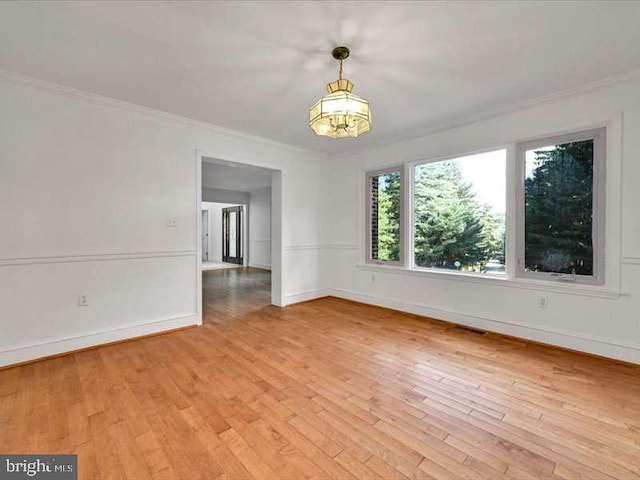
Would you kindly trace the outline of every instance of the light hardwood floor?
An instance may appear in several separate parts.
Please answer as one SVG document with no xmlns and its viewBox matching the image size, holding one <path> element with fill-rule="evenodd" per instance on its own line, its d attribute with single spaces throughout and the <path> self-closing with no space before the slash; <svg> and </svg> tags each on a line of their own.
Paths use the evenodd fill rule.
<svg viewBox="0 0 640 480">
<path fill-rule="evenodd" d="M 282 309 L 268 306 L 269 273 L 248 269 L 205 272 L 204 277 L 205 326 L 115 345 L 0 371 L 0 453 L 79 453 L 80 478 L 88 480 L 109 479 L 354 479 L 640 479 L 640 367 L 492 335 L 479 336 L 443 323 L 379 308 L 328 298 Z"/>
</svg>

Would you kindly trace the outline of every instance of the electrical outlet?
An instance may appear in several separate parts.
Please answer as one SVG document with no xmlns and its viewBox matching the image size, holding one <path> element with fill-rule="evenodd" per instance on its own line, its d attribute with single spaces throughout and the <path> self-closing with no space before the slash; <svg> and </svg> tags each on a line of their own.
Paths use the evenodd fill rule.
<svg viewBox="0 0 640 480">
<path fill-rule="evenodd" d="M 88 295 L 84 294 L 79 294 L 78 297 L 78 306 L 80 307 L 84 307 L 89 306 L 89 304 Z"/>
<path fill-rule="evenodd" d="M 177 226 L 177 217 L 171 216 L 167 216 L 166 219 L 166 227 L 172 228 L 176 228 Z"/>
<path fill-rule="evenodd" d="M 543 309 L 547 309 L 549 306 L 549 300 L 548 296 L 542 296 L 542 295 L 537 297 L 537 304 L 538 308 Z"/>
</svg>

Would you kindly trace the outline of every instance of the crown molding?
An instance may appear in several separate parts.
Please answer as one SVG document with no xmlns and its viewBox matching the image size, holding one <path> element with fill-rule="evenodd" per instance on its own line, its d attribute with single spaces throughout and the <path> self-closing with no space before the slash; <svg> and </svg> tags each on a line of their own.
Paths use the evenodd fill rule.
<svg viewBox="0 0 640 480">
<path fill-rule="evenodd" d="M 328 155 L 331 160 L 341 159 L 348 157 L 365 153 L 379 148 L 385 147 L 451 130 L 526 110 L 542 105 L 549 104 L 568 98 L 583 95 L 603 89 L 635 80 L 640 78 L 640 67 L 628 72 L 567 89 L 562 90 L 505 106 L 441 122 L 434 122 L 424 125 L 420 134 L 409 134 L 401 138 L 393 140 L 380 140 L 373 142 L 365 147 L 357 147 L 349 148 L 339 152 Z"/>
<path fill-rule="evenodd" d="M 353 147 L 334 153 L 324 153 L 246 133 L 148 107 L 108 97 L 5 70 L 0 68 L 0 80 L 45 91 L 67 97 L 136 113 L 183 125 L 211 131 L 240 139 L 308 155 L 318 160 L 335 160 L 368 152 L 373 150 L 473 124 L 551 103 L 567 98 L 585 94 L 640 78 L 640 67 L 628 72 L 520 102 L 497 108 L 441 122 L 434 122 L 423 126 L 419 134 L 410 134 L 393 140 L 383 139 L 371 143 L 364 147 Z"/>
<path fill-rule="evenodd" d="M 5 70 L 0 68 L 0 80 L 22 86 L 28 86 L 40 90 L 74 99 L 135 113 L 183 125 L 211 131 L 244 140 L 300 153 L 314 157 L 319 160 L 327 159 L 328 155 L 320 152 L 258 136 L 223 127 L 213 124 L 178 115 L 133 103 L 112 98 L 28 76 Z"/>
</svg>

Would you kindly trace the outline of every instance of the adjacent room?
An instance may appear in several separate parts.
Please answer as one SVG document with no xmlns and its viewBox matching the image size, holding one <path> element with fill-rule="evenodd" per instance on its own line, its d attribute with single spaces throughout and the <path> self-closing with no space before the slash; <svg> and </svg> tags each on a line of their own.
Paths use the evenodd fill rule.
<svg viewBox="0 0 640 480">
<path fill-rule="evenodd" d="M 640 189 L 640 1 L 350 1 L 7 0 L 0 2 L 0 346 L 0 479 L 117 480 L 497 480 L 640 480 Z"/>
<path fill-rule="evenodd" d="M 204 157 L 201 167 L 201 221 L 200 225 L 201 253 L 203 321 L 223 321 L 234 317 L 234 312 L 244 316 L 250 311 L 270 305 L 272 300 L 271 277 L 271 240 L 272 178 L 276 172 L 269 169 L 213 159 Z"/>
<path fill-rule="evenodd" d="M 202 216 L 201 226 L 202 250 L 201 269 L 205 271 L 233 268 L 241 268 L 246 264 L 247 256 L 245 238 L 247 233 L 246 222 L 247 205 L 243 204 L 208 202 L 201 202 Z"/>
</svg>

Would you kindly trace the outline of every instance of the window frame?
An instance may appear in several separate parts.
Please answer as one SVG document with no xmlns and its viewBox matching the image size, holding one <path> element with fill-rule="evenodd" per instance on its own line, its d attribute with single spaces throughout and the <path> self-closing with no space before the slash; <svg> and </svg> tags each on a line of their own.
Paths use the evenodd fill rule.
<svg viewBox="0 0 640 480">
<path fill-rule="evenodd" d="M 365 239 L 366 243 L 365 254 L 365 260 L 366 264 L 396 266 L 404 266 L 406 257 L 405 246 L 405 240 L 406 236 L 405 227 L 405 179 L 406 164 L 402 164 L 364 172 L 365 174 L 365 214 L 366 234 Z M 400 179 L 400 188 L 399 192 L 400 198 L 399 206 L 400 210 L 399 221 L 399 260 L 384 260 L 372 258 L 372 247 L 371 190 L 371 179 L 374 177 L 395 172 L 399 173 Z"/>
<path fill-rule="evenodd" d="M 540 137 L 515 144 L 515 167 L 510 181 L 515 187 L 515 258 L 507 258 L 507 264 L 511 259 L 515 264 L 514 274 L 516 278 L 552 282 L 568 283 L 603 286 L 605 282 L 605 240 L 606 154 L 607 127 L 602 127 L 576 131 L 566 134 Z M 592 230 L 593 252 L 593 275 L 578 275 L 547 272 L 530 272 L 525 270 L 525 194 L 526 152 L 541 147 L 593 139 L 594 144 L 593 173 L 593 208 Z"/>
<path fill-rule="evenodd" d="M 417 271 L 448 275 L 457 275 L 482 278 L 489 278 L 501 280 L 509 278 L 509 249 L 508 242 L 509 234 L 508 230 L 511 219 L 509 213 L 509 175 L 510 151 L 508 145 L 498 145 L 493 147 L 476 150 L 464 153 L 443 156 L 426 160 L 413 161 L 409 165 L 410 185 L 408 202 L 410 206 L 410 213 L 409 218 L 411 219 L 409 244 L 410 242 L 410 268 Z M 481 272 L 465 272 L 456 270 L 430 267 L 425 267 L 417 265 L 415 261 L 415 199 L 414 195 L 415 187 L 415 169 L 419 166 L 483 154 L 497 151 L 505 151 L 505 169 L 504 174 L 506 187 L 505 190 L 505 272 L 497 274 L 489 274 Z"/>
<path fill-rule="evenodd" d="M 623 111 L 614 110 L 606 113 L 579 112 L 554 117 L 553 121 L 542 123 L 530 122 L 526 125 L 516 125 L 508 132 L 495 132 L 488 137 L 475 135 L 462 141 L 462 145 L 453 144 L 425 154 L 420 145 L 407 149 L 401 149 L 396 152 L 396 160 L 385 164 L 384 159 L 378 158 L 376 168 L 366 167 L 359 169 L 358 208 L 360 212 L 357 269 L 366 272 L 421 278 L 426 281 L 460 282 L 485 286 L 496 286 L 532 292 L 541 292 L 610 299 L 617 299 L 626 294 L 622 287 L 622 268 L 624 264 L 622 226 L 624 213 L 619 207 L 622 201 L 623 173 Z M 518 243 L 517 224 L 518 197 L 516 193 L 520 184 L 520 180 L 516 149 L 518 145 L 541 139 L 550 139 L 592 130 L 603 130 L 601 173 L 597 174 L 600 204 L 598 213 L 600 273 L 602 277 L 601 284 L 559 281 L 555 278 L 536 278 L 517 276 Z M 413 249 L 412 174 L 412 165 L 439 161 L 503 148 L 507 150 L 506 176 L 507 180 L 506 229 L 506 277 L 466 272 L 438 270 L 416 267 L 412 264 Z M 404 236 L 403 264 L 387 264 L 367 261 L 369 227 L 365 227 L 368 216 L 365 206 L 367 195 L 362 190 L 365 185 L 367 172 L 396 171 L 403 167 L 404 171 L 403 198 L 404 203 L 401 232 Z"/>
</svg>

